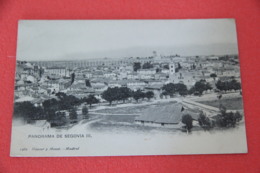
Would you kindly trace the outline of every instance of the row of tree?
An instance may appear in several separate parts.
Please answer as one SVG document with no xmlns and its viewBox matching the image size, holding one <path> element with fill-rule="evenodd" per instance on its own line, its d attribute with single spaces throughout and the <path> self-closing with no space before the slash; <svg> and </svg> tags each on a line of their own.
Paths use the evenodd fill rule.
<svg viewBox="0 0 260 173">
<path fill-rule="evenodd" d="M 202 95 L 202 94 L 204 91 L 211 90 L 212 88 L 210 84 L 204 80 L 199 80 L 201 81 L 196 82 L 194 86 L 189 90 L 188 90 L 186 85 L 181 83 L 175 84 L 171 83 L 167 84 L 162 87 L 163 93 L 161 94 L 165 95 L 169 95 L 172 96 L 177 93 L 182 96 L 189 95 L 187 94 Z"/>
<path fill-rule="evenodd" d="M 138 102 L 139 99 L 143 99 L 146 98 L 151 99 L 154 95 L 153 91 L 144 92 L 140 90 L 135 91 L 131 91 L 129 88 L 125 87 L 115 87 L 113 88 L 109 88 L 105 91 L 102 94 L 102 98 L 106 100 L 111 104 L 114 101 L 121 101 L 125 102 L 125 100 L 131 97 L 132 97 Z M 202 95 L 204 91 L 210 90 L 213 88 L 212 87 L 209 83 L 204 80 L 199 80 L 201 81 L 197 81 L 189 90 L 185 84 L 181 83 L 173 84 L 175 83 L 169 83 L 167 84 L 162 87 L 162 95 L 168 95 L 172 97 L 174 94 L 178 94 L 182 96 L 194 94 L 195 95 Z M 229 90 L 233 89 L 237 90 L 242 88 L 241 87 L 240 83 L 235 80 L 221 82 L 220 80 L 216 83 L 216 87 L 222 91 L 223 90 Z"/>
<path fill-rule="evenodd" d="M 178 93 L 183 96 L 188 94 L 188 90 L 186 85 L 181 83 L 176 84 L 172 83 L 171 83 L 164 85 L 162 88 L 163 92 L 161 93 L 164 95 L 168 95 L 172 97 L 175 93 Z"/>
<path fill-rule="evenodd" d="M 142 65 L 141 64 L 140 62 L 134 62 L 133 67 L 133 69 L 135 72 L 140 69 L 150 69 L 154 67 L 152 63 L 151 62 L 147 62 Z"/>
<path fill-rule="evenodd" d="M 96 103 L 100 100 L 96 99 L 93 95 L 90 95 L 86 98 L 80 99 L 72 95 L 68 95 L 64 93 L 60 92 L 56 94 L 57 99 L 54 98 L 46 100 L 42 103 L 42 106 L 35 106 L 33 103 L 29 102 L 23 102 L 15 103 L 14 106 L 14 116 L 17 117 L 23 118 L 28 121 L 32 120 L 36 120 L 45 119 L 49 121 L 59 121 L 59 120 L 63 122 L 63 120 L 65 116 L 65 112 L 68 111 L 70 119 L 77 119 L 77 106 L 78 106 L 83 103 L 92 104 Z"/>
<path fill-rule="evenodd" d="M 113 101 L 123 101 L 124 104 L 126 100 L 132 97 L 138 102 L 138 100 L 142 98 L 143 100 L 144 98 L 151 99 L 154 95 L 154 93 L 152 91 L 144 92 L 139 89 L 140 90 L 134 91 L 133 91 L 126 87 L 118 87 L 110 88 L 110 86 L 107 90 L 102 93 L 102 98 L 108 101 L 110 105 L 111 105 Z"/>
<path fill-rule="evenodd" d="M 227 81 L 223 81 L 219 80 L 216 82 L 216 86 L 219 90 L 223 91 L 227 92 L 225 91 L 234 90 L 240 90 L 241 88 L 241 84 L 239 82 L 234 79 L 233 80 Z"/>
</svg>

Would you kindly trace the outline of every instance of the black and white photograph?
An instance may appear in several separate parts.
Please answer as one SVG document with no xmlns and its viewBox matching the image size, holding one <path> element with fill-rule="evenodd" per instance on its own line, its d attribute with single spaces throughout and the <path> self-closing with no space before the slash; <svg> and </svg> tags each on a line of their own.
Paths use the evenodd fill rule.
<svg viewBox="0 0 260 173">
<path fill-rule="evenodd" d="M 20 20 L 18 28 L 14 98 L 11 145 L 11 157 L 47 157 L 70 156 L 113 156 L 203 154 L 218 154 L 247 153 L 247 146 L 241 82 L 236 26 L 234 19 L 187 19 L 183 20 Z"/>
</svg>

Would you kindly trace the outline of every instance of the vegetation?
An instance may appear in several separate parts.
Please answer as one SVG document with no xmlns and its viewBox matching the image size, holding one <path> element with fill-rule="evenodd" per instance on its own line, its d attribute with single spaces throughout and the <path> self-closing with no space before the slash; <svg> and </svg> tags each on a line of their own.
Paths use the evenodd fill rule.
<svg viewBox="0 0 260 173">
<path fill-rule="evenodd" d="M 58 100 L 55 99 L 51 101 L 49 100 L 44 101 L 43 104 L 43 105 L 45 109 L 49 109 L 49 107 L 56 107 L 56 111 L 59 110 L 67 110 L 71 109 L 76 106 L 80 105 L 82 102 L 81 100 L 76 97 L 72 95 L 67 95 L 64 93 L 60 92 L 56 94 L 56 95 L 58 99 Z M 57 101 L 54 101 L 55 100 Z"/>
<path fill-rule="evenodd" d="M 65 115 L 65 112 L 59 111 L 55 113 L 55 118 L 51 120 L 51 126 L 61 126 L 67 124 L 68 121 Z"/>
<path fill-rule="evenodd" d="M 129 88 L 125 87 L 120 87 L 118 90 L 118 94 L 117 92 L 118 96 L 118 100 L 123 100 L 124 104 L 125 102 L 125 100 L 131 97 L 131 90 Z"/>
<path fill-rule="evenodd" d="M 236 126 L 238 122 L 242 120 L 242 115 L 238 112 L 227 112 L 225 107 L 221 107 L 220 110 L 220 115 L 219 113 L 216 117 L 216 125 L 219 127 L 234 127 Z"/>
<path fill-rule="evenodd" d="M 138 102 L 139 99 L 142 99 L 147 98 L 148 100 L 152 98 L 154 95 L 155 94 L 151 91 L 146 92 L 146 93 L 140 90 L 140 89 L 136 91 L 133 91 L 126 87 L 116 87 L 112 88 L 109 88 L 105 91 L 102 94 L 102 98 L 109 102 L 110 104 L 111 105 L 113 101 L 123 101 L 124 104 L 126 100 L 131 97 L 132 97 Z"/>
<path fill-rule="evenodd" d="M 42 107 L 35 107 L 31 102 L 25 101 L 27 102 L 23 102 L 15 103 L 14 106 L 14 117 L 20 118 L 24 118 L 26 120 L 33 120 L 46 118 L 45 117 Z"/>
<path fill-rule="evenodd" d="M 15 103 L 14 116 L 15 117 L 19 117 L 23 118 L 28 121 L 33 120 L 37 120 L 46 119 L 49 121 L 62 121 L 58 124 L 65 124 L 63 122 L 65 122 L 64 117 L 66 120 L 65 113 L 60 110 L 77 110 L 74 108 L 82 103 L 82 101 L 74 96 L 59 92 L 60 93 L 56 93 L 57 99 L 52 98 L 52 99 L 45 100 L 42 104 L 42 106 L 36 106 L 34 105 L 30 102 L 25 102 Z"/>
<path fill-rule="evenodd" d="M 189 90 L 189 94 L 199 95 L 200 96 L 202 95 L 204 91 L 211 90 L 212 88 L 210 84 L 204 80 L 199 80 L 201 81 L 196 82 L 194 86 Z"/>
<path fill-rule="evenodd" d="M 143 64 L 142 68 L 144 69 L 148 69 L 153 68 L 153 64 L 149 63 L 151 62 L 147 62 Z"/>
<path fill-rule="evenodd" d="M 90 80 L 86 79 L 85 81 L 86 87 L 91 87 L 91 85 Z"/>
<path fill-rule="evenodd" d="M 140 69 L 141 69 L 141 63 L 139 62 L 134 62 L 133 67 L 133 68 L 135 72 Z"/>
<path fill-rule="evenodd" d="M 202 112 L 201 112 L 198 119 L 199 124 L 204 130 L 208 130 L 212 128 L 213 127 L 213 123 L 212 122 L 209 118 L 210 117 L 208 117 Z"/>
<path fill-rule="evenodd" d="M 214 79 L 214 82 L 217 76 L 215 73 L 211 73 L 210 76 L 211 77 Z"/>
<path fill-rule="evenodd" d="M 183 96 L 188 94 L 188 90 L 186 85 L 181 83 L 176 84 L 170 83 L 168 84 L 167 84 L 162 87 L 163 93 L 165 95 L 170 95 L 171 97 L 176 93 L 178 93 Z"/>
<path fill-rule="evenodd" d="M 182 65 L 181 67 L 180 63 L 178 63 L 177 68 L 176 67 L 175 72 L 179 72 L 180 69 L 182 69 Z"/>
<path fill-rule="evenodd" d="M 87 105 L 88 103 L 91 108 L 92 104 L 100 103 L 99 102 L 99 100 L 92 94 L 90 94 L 87 98 L 85 97 L 84 96 L 83 101 L 87 103 Z"/>
<path fill-rule="evenodd" d="M 224 92 L 231 90 L 240 90 L 241 88 L 241 84 L 237 81 L 234 79 L 229 81 L 224 81 L 218 80 L 216 84 L 216 87 L 221 91 L 226 91 Z"/>
<path fill-rule="evenodd" d="M 72 120 L 72 122 L 77 122 L 77 120 L 78 116 L 75 108 L 74 108 L 70 110 L 69 115 L 70 120 Z"/>
<path fill-rule="evenodd" d="M 110 106 L 112 103 L 112 102 L 118 100 L 118 94 L 117 96 L 119 88 L 118 87 L 110 88 L 110 86 L 107 90 L 102 93 L 102 98 L 109 102 Z"/>
<path fill-rule="evenodd" d="M 185 124 L 185 128 L 187 132 L 187 133 L 191 132 L 191 130 L 193 126 L 192 122 L 193 120 L 191 116 L 192 115 L 186 114 L 182 116 L 182 123 Z"/>
<path fill-rule="evenodd" d="M 82 108 L 82 114 L 86 120 L 88 117 L 88 109 L 86 105 L 85 104 Z"/>
<path fill-rule="evenodd" d="M 154 97 L 154 93 L 151 91 L 149 91 L 145 93 L 145 97 L 149 100 Z"/>
<path fill-rule="evenodd" d="M 186 85 L 181 83 L 177 83 L 179 84 L 175 84 L 175 91 L 181 95 L 182 96 L 184 96 L 188 94 L 188 90 Z"/>
<path fill-rule="evenodd" d="M 139 88 L 137 91 L 133 91 L 132 94 L 133 97 L 136 101 L 137 103 L 140 98 L 144 98 L 144 94 Z"/>
<path fill-rule="evenodd" d="M 169 65 L 167 64 L 162 67 L 165 69 L 169 69 Z"/>
<path fill-rule="evenodd" d="M 71 84 L 73 84 L 75 79 L 75 73 L 72 73 L 71 76 Z"/>
</svg>

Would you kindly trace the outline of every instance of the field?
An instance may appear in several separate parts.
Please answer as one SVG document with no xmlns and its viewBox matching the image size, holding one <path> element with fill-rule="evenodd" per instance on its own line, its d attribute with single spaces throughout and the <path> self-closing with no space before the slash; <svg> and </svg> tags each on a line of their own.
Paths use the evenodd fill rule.
<svg viewBox="0 0 260 173">
<path fill-rule="evenodd" d="M 197 101 L 197 102 L 207 105 L 211 106 L 216 107 L 218 108 L 220 104 L 221 104 L 227 108 L 227 109 L 232 110 L 239 110 L 243 109 L 243 105 L 242 98 L 240 97 L 238 98 L 233 98 L 221 99 L 220 101 L 218 100 L 202 101 Z"/>
<path fill-rule="evenodd" d="M 110 108 L 103 109 L 95 111 L 95 112 L 111 114 L 141 114 L 143 111 L 152 106 L 157 106 L 159 107 L 163 105 L 166 105 L 176 103 L 172 101 L 173 102 L 159 103 L 160 104 L 156 103 L 148 105 L 138 105 L 138 104 L 135 106 L 122 107 Z"/>
<path fill-rule="evenodd" d="M 171 102 L 159 103 L 155 103 L 147 105 L 138 105 L 123 107 L 107 108 L 94 111 L 97 113 L 104 113 L 107 115 L 98 115 L 99 118 L 100 119 L 90 124 L 90 128 L 93 130 L 98 131 L 108 132 L 111 131 L 116 133 L 121 132 L 146 132 L 165 131 L 172 132 L 176 131 L 176 130 L 159 127 L 155 127 L 145 126 L 138 124 L 135 123 L 135 118 L 142 114 L 146 109 L 149 109 L 149 107 L 158 107 L 158 108 L 163 105 L 173 104 L 175 102 Z"/>
</svg>

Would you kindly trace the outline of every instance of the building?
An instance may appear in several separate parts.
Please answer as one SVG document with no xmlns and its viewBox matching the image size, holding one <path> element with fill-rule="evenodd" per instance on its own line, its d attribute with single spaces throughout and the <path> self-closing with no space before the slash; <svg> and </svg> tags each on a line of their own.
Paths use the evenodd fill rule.
<svg viewBox="0 0 260 173">
<path fill-rule="evenodd" d="M 174 74 L 175 74 L 175 64 L 174 63 L 170 63 L 169 66 L 169 72 L 170 76 Z"/>
<path fill-rule="evenodd" d="M 199 116 L 199 112 L 197 111 L 186 108 L 180 103 L 174 103 L 172 104 L 163 106 L 157 107 L 159 106 L 154 106 L 145 110 L 143 114 L 135 119 L 135 122 L 139 124 L 151 126 L 161 126 L 177 128 L 180 128 L 184 125 L 181 123 L 182 117 L 183 115 L 187 114 L 191 115 L 194 120 L 197 120 Z"/>
<path fill-rule="evenodd" d="M 137 69 L 137 73 L 140 75 L 152 75 L 156 74 L 156 69 L 139 69 L 138 71 Z"/>
<path fill-rule="evenodd" d="M 52 67 L 48 67 L 45 69 L 45 73 L 48 75 L 50 75 L 62 77 L 69 76 L 70 74 L 70 72 L 64 67 L 59 67 L 56 66 Z"/>
</svg>

